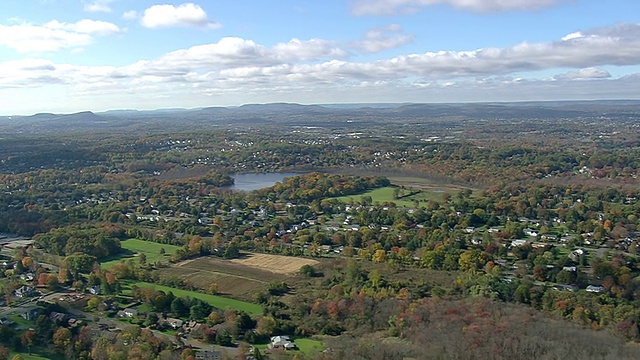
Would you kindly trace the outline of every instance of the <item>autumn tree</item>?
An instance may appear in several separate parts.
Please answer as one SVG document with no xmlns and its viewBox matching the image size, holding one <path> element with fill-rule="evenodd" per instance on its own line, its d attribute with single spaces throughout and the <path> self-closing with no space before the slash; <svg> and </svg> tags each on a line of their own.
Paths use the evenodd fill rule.
<svg viewBox="0 0 640 360">
<path fill-rule="evenodd" d="M 27 330 L 20 335 L 20 340 L 23 346 L 27 347 L 29 355 L 31 355 L 31 349 L 33 345 L 34 345 L 36 341 L 37 333 L 33 330 Z"/>
<path fill-rule="evenodd" d="M 71 344 L 72 334 L 70 330 L 64 327 L 59 327 L 54 333 L 53 338 L 53 342 L 54 346 L 58 352 L 63 353 L 67 348 Z"/>
</svg>

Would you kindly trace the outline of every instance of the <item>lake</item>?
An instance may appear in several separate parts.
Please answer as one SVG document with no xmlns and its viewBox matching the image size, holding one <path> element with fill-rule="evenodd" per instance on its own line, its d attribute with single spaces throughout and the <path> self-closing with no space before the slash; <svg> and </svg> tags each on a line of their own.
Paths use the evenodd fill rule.
<svg viewBox="0 0 640 360">
<path fill-rule="evenodd" d="M 234 179 L 234 185 L 224 188 L 227 189 L 245 191 L 252 191 L 272 186 L 277 182 L 282 182 L 285 178 L 302 175 L 302 173 L 297 173 L 283 172 L 281 173 L 259 173 L 237 174 L 231 175 Z"/>
</svg>

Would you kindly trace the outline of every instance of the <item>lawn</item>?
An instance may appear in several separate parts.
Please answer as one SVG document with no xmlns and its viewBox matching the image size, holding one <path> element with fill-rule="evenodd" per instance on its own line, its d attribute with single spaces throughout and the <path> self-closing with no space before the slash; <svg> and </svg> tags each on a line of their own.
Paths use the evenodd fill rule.
<svg viewBox="0 0 640 360">
<path fill-rule="evenodd" d="M 306 338 L 300 338 L 294 340 L 294 342 L 300 351 L 305 354 L 308 355 L 315 353 L 318 353 L 324 350 L 324 346 L 323 342 Z"/>
<path fill-rule="evenodd" d="M 11 352 L 9 358 L 9 359 L 13 359 L 14 356 L 19 355 L 25 360 L 47 360 L 56 359 L 60 359 L 63 357 L 57 356 L 47 357 L 38 355 L 34 353 L 33 352 L 30 356 L 27 352 L 23 353 Z"/>
<path fill-rule="evenodd" d="M 143 287 L 151 287 L 159 291 L 163 291 L 166 293 L 170 291 L 176 296 L 181 297 L 188 297 L 197 298 L 202 300 L 217 308 L 222 309 L 231 308 L 245 312 L 251 315 L 261 315 L 263 311 L 262 307 L 259 305 L 224 297 L 185 290 L 144 282 L 128 282 L 122 294 L 130 295 L 131 293 L 130 287 L 134 286 Z"/>
<path fill-rule="evenodd" d="M 168 260 L 172 254 L 173 254 L 181 247 L 168 244 L 163 244 L 136 239 L 129 239 L 121 242 L 121 246 L 125 251 L 124 253 L 107 261 L 102 262 L 101 265 L 104 268 L 108 268 L 124 260 L 133 258 L 138 254 L 143 253 L 147 256 L 146 260 L 149 264 L 158 261 Z M 164 249 L 165 253 L 161 255 L 161 249 Z"/>
<path fill-rule="evenodd" d="M 374 204 L 377 203 L 392 202 L 399 206 L 410 207 L 415 207 L 416 200 L 420 206 L 424 206 L 426 201 L 433 200 L 442 200 L 442 196 L 446 191 L 443 189 L 423 189 L 421 190 L 408 188 L 402 189 L 390 186 L 371 190 L 361 194 L 337 197 L 337 199 L 347 203 L 351 199 L 356 202 L 360 202 L 363 196 L 370 196 L 372 199 Z M 394 189 L 400 189 L 399 198 L 394 199 Z M 408 195 L 413 192 L 416 194 Z M 403 191 L 406 196 L 403 196 Z"/>
</svg>

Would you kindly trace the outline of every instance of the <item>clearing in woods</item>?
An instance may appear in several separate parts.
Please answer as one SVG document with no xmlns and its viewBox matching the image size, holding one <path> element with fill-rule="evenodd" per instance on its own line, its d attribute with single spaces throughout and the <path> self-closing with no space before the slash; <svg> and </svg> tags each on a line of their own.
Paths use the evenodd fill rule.
<svg viewBox="0 0 640 360">
<path fill-rule="evenodd" d="M 245 253 L 242 258 L 227 260 L 217 257 L 205 257 L 184 261 L 169 268 L 160 269 L 161 276 L 176 276 L 205 291 L 209 289 L 211 283 L 216 283 L 219 294 L 231 296 L 235 298 L 250 300 L 255 292 L 267 290 L 270 281 L 282 281 L 296 275 L 303 265 L 318 265 L 318 260 L 267 254 Z"/>
</svg>

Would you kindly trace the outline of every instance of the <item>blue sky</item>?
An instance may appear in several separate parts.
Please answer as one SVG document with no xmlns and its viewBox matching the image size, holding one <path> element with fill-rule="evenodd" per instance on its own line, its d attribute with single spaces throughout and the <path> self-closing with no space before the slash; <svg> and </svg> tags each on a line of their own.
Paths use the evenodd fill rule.
<svg viewBox="0 0 640 360">
<path fill-rule="evenodd" d="M 0 115 L 128 109 L 189 108 L 273 102 L 321 103 L 412 102 L 466 102 L 586 99 L 640 99 L 640 1 L 634 0 L 277 0 L 194 1 L 102 0 L 3 0 L 0 9 Z"/>
</svg>

